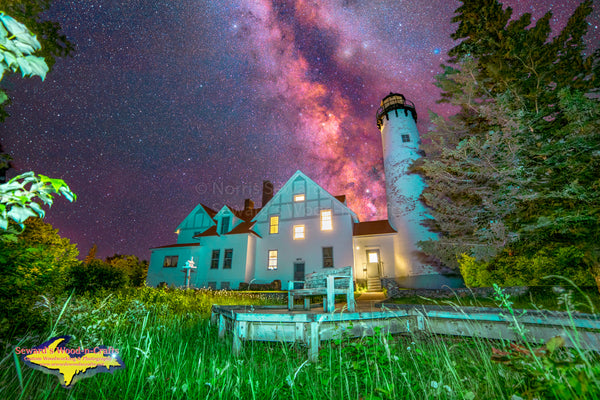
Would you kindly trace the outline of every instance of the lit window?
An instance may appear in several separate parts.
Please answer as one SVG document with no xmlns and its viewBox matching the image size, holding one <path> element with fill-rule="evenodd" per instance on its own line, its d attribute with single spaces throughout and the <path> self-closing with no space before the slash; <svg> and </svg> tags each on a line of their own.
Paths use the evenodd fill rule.
<svg viewBox="0 0 600 400">
<path fill-rule="evenodd" d="M 326 268 L 331 268 L 334 266 L 333 259 L 333 247 L 323 247 L 323 267 Z"/>
<path fill-rule="evenodd" d="M 332 230 L 332 211 L 330 210 L 321 210 L 321 230 Z"/>
<path fill-rule="evenodd" d="M 299 239 L 304 239 L 305 237 L 305 226 L 303 225 L 295 225 L 293 228 L 293 238 L 294 240 Z"/>
<path fill-rule="evenodd" d="M 402 141 L 403 143 L 410 142 L 410 136 L 406 134 L 402 134 L 404 135 L 401 135 Z"/>
<path fill-rule="evenodd" d="M 221 228 L 220 235 L 225 234 L 229 231 L 230 217 L 228 216 L 224 217 L 223 217 L 221 221 Z"/>
<path fill-rule="evenodd" d="M 271 270 L 275 270 L 277 269 L 278 257 L 278 251 L 276 250 L 269 250 L 268 255 L 268 269 Z"/>
<path fill-rule="evenodd" d="M 231 269 L 232 264 L 233 250 L 234 249 L 225 249 L 224 256 L 223 270 L 224 269 Z"/>
<path fill-rule="evenodd" d="M 294 202 L 301 202 L 305 200 L 305 194 L 298 194 L 294 195 Z"/>
<path fill-rule="evenodd" d="M 163 267 L 167 268 L 168 267 L 176 267 L 178 262 L 178 256 L 165 256 L 163 264 Z"/>
<path fill-rule="evenodd" d="M 219 263 L 220 254 L 220 250 L 213 250 L 212 253 L 210 269 L 218 269 Z"/>
<path fill-rule="evenodd" d="M 279 216 L 271 216 L 270 219 L 270 234 L 277 234 L 278 232 Z"/>
<path fill-rule="evenodd" d="M 368 252 L 368 262 L 371 263 L 378 263 L 378 253 L 376 252 Z"/>
</svg>

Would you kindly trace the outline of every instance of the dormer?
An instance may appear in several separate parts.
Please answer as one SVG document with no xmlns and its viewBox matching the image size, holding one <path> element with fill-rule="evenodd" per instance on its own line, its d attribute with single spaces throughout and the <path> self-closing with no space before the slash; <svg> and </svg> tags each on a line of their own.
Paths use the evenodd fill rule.
<svg viewBox="0 0 600 400">
<path fill-rule="evenodd" d="M 223 206 L 220 211 L 216 214 L 214 218 L 217 223 L 217 235 L 223 235 L 229 232 L 240 223 L 243 221 L 236 216 L 231 208 L 227 206 Z"/>
</svg>

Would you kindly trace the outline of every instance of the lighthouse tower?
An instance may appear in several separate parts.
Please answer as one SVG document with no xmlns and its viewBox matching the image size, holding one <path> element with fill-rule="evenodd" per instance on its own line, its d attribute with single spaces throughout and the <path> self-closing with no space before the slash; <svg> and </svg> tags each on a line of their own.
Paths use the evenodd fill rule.
<svg viewBox="0 0 600 400">
<path fill-rule="evenodd" d="M 421 224 L 428 217 L 424 205 L 418 200 L 425 186 L 421 177 L 416 174 L 411 174 L 408 170 L 413 161 L 420 157 L 418 150 L 420 139 L 416 125 L 417 115 L 414 104 L 406 99 L 402 94 L 391 93 L 382 100 L 381 105 L 377 112 L 377 125 L 382 135 L 383 154 L 385 173 L 388 218 L 390 225 L 398 232 L 394 238 L 395 272 L 395 277 L 436 274 L 437 272 L 427 261 L 426 256 L 417 248 L 417 242 L 422 240 L 435 239 L 436 235 Z"/>
</svg>

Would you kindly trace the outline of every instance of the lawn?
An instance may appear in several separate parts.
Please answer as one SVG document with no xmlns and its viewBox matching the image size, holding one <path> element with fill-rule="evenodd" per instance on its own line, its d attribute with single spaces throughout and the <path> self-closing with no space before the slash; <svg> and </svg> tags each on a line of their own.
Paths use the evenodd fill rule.
<svg viewBox="0 0 600 400">
<path fill-rule="evenodd" d="M 218 340 L 216 328 L 208 323 L 211 304 L 271 304 L 275 302 L 259 295 L 226 291 L 188 291 L 142 288 L 102 294 L 55 299 L 44 298 L 37 306 L 47 320 L 46 327 L 3 342 L 4 354 L 0 364 L 0 399 L 238 399 L 324 399 L 432 399 L 600 398 L 600 363 L 597 354 L 560 348 L 530 356 L 521 350 L 493 356 L 493 349 L 506 350 L 509 343 L 430 335 L 404 335 L 390 336 L 379 332 L 376 336 L 359 339 L 343 339 L 322 343 L 318 363 L 307 363 L 307 350 L 300 345 L 252 342 L 245 344 L 240 358 L 231 355 L 231 337 Z M 100 344 L 117 349 L 127 368 L 109 374 L 103 373 L 77 382 L 72 389 L 63 389 L 55 377 L 29 368 L 14 356 L 13 348 L 39 345 L 49 338 L 59 335 L 72 335 L 69 347 L 92 348 Z"/>
</svg>

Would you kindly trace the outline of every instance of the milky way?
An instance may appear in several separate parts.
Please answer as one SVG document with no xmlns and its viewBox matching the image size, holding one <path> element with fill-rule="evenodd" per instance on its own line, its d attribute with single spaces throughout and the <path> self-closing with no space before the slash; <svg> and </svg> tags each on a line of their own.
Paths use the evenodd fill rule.
<svg viewBox="0 0 600 400">
<path fill-rule="evenodd" d="M 45 81 L 12 77 L 1 82 L 13 96 L 9 119 L 0 127 L 0 142 L 15 160 L 12 175 L 29 170 L 64 179 L 80 197 L 74 205 L 58 199 L 46 218 L 85 253 L 96 242 L 101 256 L 122 253 L 148 258 L 150 247 L 174 243 L 176 225 L 200 202 L 217 209 L 226 204 L 239 208 L 244 198 L 253 198 L 259 206 L 262 179 L 271 179 L 278 188 L 299 168 L 332 194 L 346 194 L 349 206 L 364 220 L 386 218 L 384 174 L 380 138 L 374 119 L 381 98 L 391 91 L 402 93 L 416 104 L 421 135 L 428 130 L 428 110 L 447 115 L 451 110 L 435 103 L 440 94 L 432 83 L 453 43 L 449 36 L 456 29 L 450 22 L 458 1 L 351 1 L 267 1 L 263 0 L 207 1 L 178 0 L 78 1 L 55 0 L 47 17 L 59 22 L 78 51 L 71 57 L 59 60 Z M 552 8 L 554 29 L 560 29 L 578 2 L 520 1 L 505 1 L 516 13 L 531 12 L 536 19 Z M 600 19 L 597 6 L 589 19 L 588 44 L 592 49 L 598 44 Z"/>
</svg>

